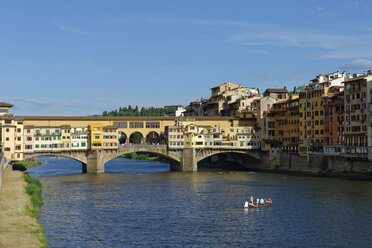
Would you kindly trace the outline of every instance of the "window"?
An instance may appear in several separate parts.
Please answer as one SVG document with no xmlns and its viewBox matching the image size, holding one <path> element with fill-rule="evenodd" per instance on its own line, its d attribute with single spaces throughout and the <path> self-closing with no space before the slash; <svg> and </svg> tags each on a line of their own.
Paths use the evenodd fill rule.
<svg viewBox="0 0 372 248">
<path fill-rule="evenodd" d="M 9 128 L 6 128 L 6 132 L 9 132 L 10 131 Z"/>
<path fill-rule="evenodd" d="M 115 122 L 114 120 L 113 125 L 118 127 L 119 128 L 127 128 L 127 122 L 125 121 L 119 122 Z"/>
<path fill-rule="evenodd" d="M 144 127 L 143 122 L 130 122 L 129 125 L 130 128 L 143 128 Z"/>
<path fill-rule="evenodd" d="M 146 128 L 160 128 L 160 122 L 146 122 Z"/>
<path fill-rule="evenodd" d="M 11 120 L 5 120 L 5 124 L 11 124 L 12 123 Z"/>
<path fill-rule="evenodd" d="M 100 136 L 95 136 L 95 139 L 100 139 Z"/>
</svg>

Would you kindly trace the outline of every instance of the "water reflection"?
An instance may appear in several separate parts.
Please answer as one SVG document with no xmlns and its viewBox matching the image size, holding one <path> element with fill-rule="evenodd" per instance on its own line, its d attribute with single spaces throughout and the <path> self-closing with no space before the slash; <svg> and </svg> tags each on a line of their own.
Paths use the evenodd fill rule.
<svg viewBox="0 0 372 248">
<path fill-rule="evenodd" d="M 44 225 L 51 247 L 205 247 L 333 247 L 368 247 L 371 242 L 372 204 L 372 186 L 370 182 L 359 182 L 320 178 L 296 177 L 279 175 L 218 170 L 189 173 L 169 172 L 169 165 L 165 163 L 116 159 L 108 163 L 105 169 L 107 173 L 97 175 L 81 174 L 81 164 L 69 159 L 48 160 L 48 164 L 30 169 L 31 175 L 39 177 L 43 184 L 43 195 L 45 203 L 42 207 L 40 221 Z M 258 197 L 271 197 L 274 205 L 265 208 L 244 210 L 242 205 L 251 195 Z"/>
</svg>

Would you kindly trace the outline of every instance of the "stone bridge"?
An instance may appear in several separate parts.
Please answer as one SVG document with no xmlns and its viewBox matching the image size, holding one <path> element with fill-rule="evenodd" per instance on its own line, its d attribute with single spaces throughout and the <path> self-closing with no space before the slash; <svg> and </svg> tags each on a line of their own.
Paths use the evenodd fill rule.
<svg viewBox="0 0 372 248">
<path fill-rule="evenodd" d="M 252 150 L 233 148 L 205 148 L 201 149 L 191 148 L 168 150 L 166 145 L 121 145 L 118 149 L 112 150 L 93 150 L 71 151 L 60 151 L 38 152 L 25 154 L 25 159 L 38 156 L 54 156 L 70 158 L 78 161 L 82 163 L 82 173 L 99 173 L 104 172 L 104 164 L 115 158 L 116 158 L 122 155 L 134 152 L 141 152 L 148 153 L 163 157 L 170 161 L 170 171 L 197 171 L 197 163 L 206 158 L 217 154 L 226 153 L 235 153 L 247 155 L 258 160 L 262 160 L 262 152 L 259 150 Z"/>
</svg>

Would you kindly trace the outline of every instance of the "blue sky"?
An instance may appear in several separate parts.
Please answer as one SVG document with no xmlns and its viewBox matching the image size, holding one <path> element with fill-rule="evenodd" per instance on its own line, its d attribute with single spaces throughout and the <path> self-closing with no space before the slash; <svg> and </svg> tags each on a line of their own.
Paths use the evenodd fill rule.
<svg viewBox="0 0 372 248">
<path fill-rule="evenodd" d="M 16 104 L 12 111 L 17 115 L 88 115 L 97 114 L 123 106 L 161 106 L 174 104 L 185 105 L 201 97 L 209 97 L 209 88 L 224 82 L 233 82 L 260 89 L 285 86 L 289 89 L 307 82 L 318 74 L 342 70 L 357 72 L 372 68 L 372 21 L 368 15 L 372 9 L 372 1 L 361 0 L 349 1 L 279 1 L 275 0 L 255 1 L 242 0 L 220 1 L 216 0 L 160 1 L 123 1 L 21 1 L 0 1 L 0 85 L 2 90 L 0 101 Z"/>
</svg>

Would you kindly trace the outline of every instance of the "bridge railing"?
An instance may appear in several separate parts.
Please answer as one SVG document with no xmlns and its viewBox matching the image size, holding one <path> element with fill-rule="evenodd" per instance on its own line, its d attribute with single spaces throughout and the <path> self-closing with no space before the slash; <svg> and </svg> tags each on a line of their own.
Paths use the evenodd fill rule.
<svg viewBox="0 0 372 248">
<path fill-rule="evenodd" d="M 167 147 L 166 145 L 150 144 L 121 144 L 119 147 L 119 149 L 131 149 L 129 148 L 138 149 L 142 148 L 146 149 L 150 148 L 151 149 L 166 149 Z"/>
</svg>

